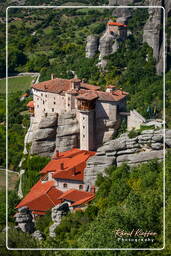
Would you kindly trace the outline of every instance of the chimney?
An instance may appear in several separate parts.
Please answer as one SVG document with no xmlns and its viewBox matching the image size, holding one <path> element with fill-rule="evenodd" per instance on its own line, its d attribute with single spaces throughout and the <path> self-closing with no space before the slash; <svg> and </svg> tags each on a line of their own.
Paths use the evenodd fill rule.
<svg viewBox="0 0 171 256">
<path fill-rule="evenodd" d="M 52 72 L 51 76 L 51 80 L 55 79 L 54 78 L 54 74 Z"/>
<path fill-rule="evenodd" d="M 61 170 L 64 170 L 64 163 L 61 163 L 60 166 Z"/>
<path fill-rule="evenodd" d="M 56 156 L 58 159 L 59 155 L 59 150 L 56 150 Z"/>
</svg>

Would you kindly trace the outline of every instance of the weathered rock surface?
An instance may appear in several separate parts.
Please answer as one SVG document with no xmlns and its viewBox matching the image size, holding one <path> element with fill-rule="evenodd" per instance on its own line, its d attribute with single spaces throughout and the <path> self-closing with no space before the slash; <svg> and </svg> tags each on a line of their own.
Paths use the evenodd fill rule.
<svg viewBox="0 0 171 256">
<path fill-rule="evenodd" d="M 149 17 L 144 27 L 143 36 L 143 41 L 153 48 L 153 56 L 155 59 L 157 63 L 159 59 L 160 40 L 160 35 L 161 17 L 161 9 L 159 8 L 149 8 L 148 11 L 149 13 Z M 160 0 L 152 0 L 151 2 L 150 0 L 150 5 L 155 6 L 160 6 L 162 5 L 162 1 Z"/>
<path fill-rule="evenodd" d="M 56 149 L 57 149 L 62 152 L 70 149 L 74 147 L 78 147 L 79 145 L 79 124 L 76 118 L 76 114 L 74 113 L 64 113 L 59 116 L 58 123 L 57 133 L 56 140 Z"/>
<path fill-rule="evenodd" d="M 108 167 L 115 163 L 118 167 L 123 163 L 127 162 L 128 165 L 133 166 L 143 163 L 153 159 L 157 159 L 162 160 L 163 156 L 163 138 L 164 136 L 163 129 L 158 130 L 146 130 L 142 131 L 141 135 L 134 138 L 129 138 L 127 133 L 123 134 L 118 138 L 114 140 L 111 140 L 107 142 L 102 146 L 98 148 L 96 155 L 92 157 L 87 161 L 87 165 L 84 174 L 85 177 L 84 180 L 88 188 L 95 184 L 95 179 L 96 181 L 97 174 L 102 173 L 104 174 L 104 170 Z M 166 130 L 166 147 L 171 147 L 171 130 Z"/>
<path fill-rule="evenodd" d="M 18 210 L 18 211 L 15 215 L 15 220 L 18 225 L 17 228 L 21 229 L 23 232 L 32 233 L 34 232 L 34 224 L 32 220 L 33 220 L 33 218 L 29 209 L 27 208 L 29 207 L 23 207 L 19 209 Z"/>
<path fill-rule="evenodd" d="M 116 34 L 110 34 L 107 30 L 102 36 L 100 39 L 99 46 L 99 50 L 100 54 L 99 58 L 100 60 L 104 58 L 103 57 L 107 56 L 113 53 L 114 53 L 113 44 L 114 46 L 115 41 L 117 38 Z"/>
<path fill-rule="evenodd" d="M 66 215 L 69 211 L 69 208 L 68 203 L 65 202 L 61 204 L 56 206 L 53 209 L 52 207 L 51 216 L 53 222 L 54 222 L 49 228 L 49 236 L 52 237 L 56 237 L 55 228 L 56 230 L 56 228 L 61 222 L 62 217 Z"/>
<path fill-rule="evenodd" d="M 33 234 L 32 232 L 32 237 L 40 241 L 43 240 L 43 236 L 41 232 L 39 231 L 41 230 L 36 230 Z"/>
<path fill-rule="evenodd" d="M 41 120 L 39 124 L 39 129 L 49 128 L 56 127 L 57 127 L 57 114 L 52 114 L 50 115 L 49 115 Z"/>
<path fill-rule="evenodd" d="M 36 129 L 33 131 L 32 136 L 32 143 L 31 147 L 30 152 L 32 155 L 37 154 L 43 156 L 51 156 L 55 149 L 56 133 L 57 128 L 58 116 L 55 114 L 51 114 L 46 117 L 43 117 L 39 123 L 37 125 Z"/>
<path fill-rule="evenodd" d="M 90 35 L 87 37 L 86 50 L 86 56 L 87 58 L 91 58 L 94 57 L 98 49 L 99 39 L 96 35 Z"/>
<path fill-rule="evenodd" d="M 138 164 L 143 163 L 156 158 L 158 159 L 162 159 L 163 157 L 163 150 L 159 150 L 159 151 L 140 152 L 139 153 L 123 155 L 117 157 L 117 164 L 118 166 L 122 164 L 123 162 L 127 162 L 128 165 L 132 166 Z"/>
</svg>

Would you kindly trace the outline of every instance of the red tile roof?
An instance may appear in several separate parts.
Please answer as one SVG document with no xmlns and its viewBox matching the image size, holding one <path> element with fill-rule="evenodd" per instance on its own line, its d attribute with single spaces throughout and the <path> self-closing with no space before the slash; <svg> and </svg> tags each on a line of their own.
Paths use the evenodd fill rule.
<svg viewBox="0 0 171 256">
<path fill-rule="evenodd" d="M 32 87 L 33 88 L 37 90 L 43 91 L 45 92 L 60 93 L 64 91 L 70 90 L 71 88 L 71 81 L 66 79 L 56 78 L 51 80 L 50 80 L 38 83 L 39 84 L 33 84 Z"/>
<path fill-rule="evenodd" d="M 88 92 L 83 94 L 82 94 L 76 97 L 78 99 L 82 100 L 86 100 L 91 101 L 98 98 L 98 95 L 96 93 L 92 93 Z"/>
<path fill-rule="evenodd" d="M 117 22 L 108 22 L 108 25 L 117 26 L 123 27 L 127 27 L 127 25 Z"/>
<path fill-rule="evenodd" d="M 37 90 L 48 92 L 56 93 L 60 93 L 64 91 L 68 91 L 72 90 L 72 82 L 81 82 L 81 80 L 79 79 L 71 79 L 71 80 L 59 78 L 57 78 L 50 80 L 41 82 L 37 84 L 33 84 L 32 87 L 33 88 Z M 85 83 L 80 83 L 80 86 L 83 88 L 90 90 L 98 90 L 101 88 L 98 86 L 92 85 Z"/>
<path fill-rule="evenodd" d="M 78 202 L 76 203 L 81 204 L 81 202 L 86 202 L 84 201 L 90 200 L 91 197 L 93 199 L 95 196 L 95 194 L 90 192 L 82 191 L 74 189 L 71 189 L 61 195 L 58 199 L 63 201 L 66 200 L 73 202 Z"/>
<path fill-rule="evenodd" d="M 48 181 L 44 183 L 40 182 L 42 181 L 40 179 L 32 188 L 30 191 L 24 198 L 16 207 L 16 208 L 20 208 L 24 206 L 30 207 L 29 208 L 30 210 L 37 211 L 47 211 L 49 210 L 60 202 L 58 199 L 59 196 L 62 195 L 63 192 L 54 187 L 54 181 Z"/>
<path fill-rule="evenodd" d="M 127 96 L 129 94 L 121 90 L 117 89 L 111 92 L 95 91 L 91 91 L 93 90 L 87 91 L 82 89 L 82 90 L 79 91 L 79 93 L 80 95 L 75 98 L 80 99 L 85 99 L 90 100 L 91 98 L 94 99 L 96 94 L 96 98 L 98 98 L 98 100 L 107 101 L 116 101 L 116 102 L 121 100 Z"/>
<path fill-rule="evenodd" d="M 68 191 L 64 193 L 56 188 L 54 180 L 42 182 L 41 179 L 46 176 L 48 172 L 53 172 L 52 177 L 56 179 L 64 179 L 77 180 L 83 182 L 83 177 L 87 159 L 96 153 L 84 150 L 76 149 L 72 149 L 72 150 L 60 153 L 57 153 L 56 159 L 54 158 L 42 169 L 40 173 L 44 175 L 31 189 L 30 191 L 24 198 L 15 208 L 20 208 L 26 206 L 36 214 L 40 215 L 44 214 L 56 205 L 62 202 L 60 201 L 68 200 L 74 202 L 74 206 L 82 204 L 91 200 L 94 198 L 94 193 L 76 190 L 74 189 Z"/>
<path fill-rule="evenodd" d="M 71 206 L 79 206 L 89 202 L 95 198 L 95 194 L 94 194 L 90 196 L 88 196 L 86 197 L 71 204 Z"/>
<path fill-rule="evenodd" d="M 27 107 L 32 108 L 34 108 L 34 101 L 30 101 L 27 103 Z"/>
<path fill-rule="evenodd" d="M 81 83 L 81 88 L 87 89 L 90 90 L 94 90 L 95 91 L 100 90 L 100 86 L 93 85 L 85 83 Z"/>
<path fill-rule="evenodd" d="M 65 179 L 83 181 L 83 172 L 86 166 L 86 162 L 91 156 L 95 155 L 95 152 L 77 149 L 73 149 L 62 153 L 58 153 L 56 160 L 53 156 L 53 158 L 40 172 L 41 174 L 45 174 L 49 172 L 53 172 L 53 178 L 60 179 Z"/>
</svg>

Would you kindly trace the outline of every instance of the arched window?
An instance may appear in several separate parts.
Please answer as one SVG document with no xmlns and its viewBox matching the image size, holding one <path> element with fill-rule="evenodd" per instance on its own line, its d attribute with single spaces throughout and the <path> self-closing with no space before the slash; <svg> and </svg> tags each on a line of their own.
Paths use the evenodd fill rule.
<svg viewBox="0 0 171 256">
<path fill-rule="evenodd" d="M 79 185 L 79 190 L 82 190 L 83 189 L 83 185 Z"/>
</svg>

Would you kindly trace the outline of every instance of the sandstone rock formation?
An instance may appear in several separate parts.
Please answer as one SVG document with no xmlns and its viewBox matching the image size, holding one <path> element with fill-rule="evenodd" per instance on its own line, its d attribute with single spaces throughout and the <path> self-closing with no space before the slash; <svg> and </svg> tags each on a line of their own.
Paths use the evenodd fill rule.
<svg viewBox="0 0 171 256">
<path fill-rule="evenodd" d="M 104 173 L 105 168 L 106 168 L 113 164 L 120 166 L 121 164 L 126 162 L 128 165 L 133 166 L 143 163 L 156 158 L 162 161 L 163 155 L 163 130 L 162 129 L 158 130 L 146 130 L 142 131 L 140 135 L 134 138 L 129 138 L 127 133 L 122 134 L 119 138 L 107 142 L 102 146 L 98 148 L 96 155 L 90 158 L 87 162 L 87 166 L 85 170 L 85 176 L 84 180 L 87 186 L 91 187 L 91 185 L 94 185 L 98 173 Z M 166 130 L 166 148 L 171 146 L 171 130 Z"/>
<path fill-rule="evenodd" d="M 27 208 L 29 207 L 23 207 L 17 210 L 19 211 L 15 214 L 15 220 L 18 225 L 16 228 L 18 228 L 22 230 L 23 232 L 32 233 L 34 232 L 34 227 L 33 218 L 29 209 Z"/>
<path fill-rule="evenodd" d="M 86 50 L 86 56 L 87 58 L 91 58 L 94 57 L 98 49 L 99 39 L 96 35 L 90 35 L 87 37 Z"/>
<path fill-rule="evenodd" d="M 51 217 L 53 222 L 54 222 L 49 228 L 49 236 L 52 237 L 56 237 L 56 236 L 55 230 L 56 228 L 61 222 L 62 217 L 66 215 L 69 211 L 69 207 L 67 203 L 65 202 L 61 204 L 56 206 L 53 209 L 52 207 Z"/>
<path fill-rule="evenodd" d="M 42 119 L 38 125 L 36 130 L 33 131 L 32 138 L 32 143 L 30 152 L 33 156 L 33 154 L 38 154 L 42 156 L 51 156 L 55 149 L 56 139 L 57 120 L 57 115 L 55 114 L 53 114 L 43 118 Z"/>
<path fill-rule="evenodd" d="M 60 115 L 58 119 L 58 124 L 56 142 L 56 149 L 57 149 L 62 152 L 70 149 L 75 147 L 79 147 L 79 124 L 76 118 L 76 113 L 74 112 L 68 112 Z"/>
<path fill-rule="evenodd" d="M 160 30 L 162 19 L 162 9 L 160 8 L 150 8 L 148 9 L 149 17 L 144 27 L 143 36 L 143 40 L 145 43 L 146 41 L 148 45 L 153 48 L 153 56 L 157 64 L 159 61 L 159 56 L 161 44 L 160 46 L 161 37 Z M 162 6 L 162 0 L 153 0 L 149 2 L 149 5 L 154 6 Z M 162 71 L 163 70 L 158 70 L 158 73 L 161 73 Z"/>
</svg>

